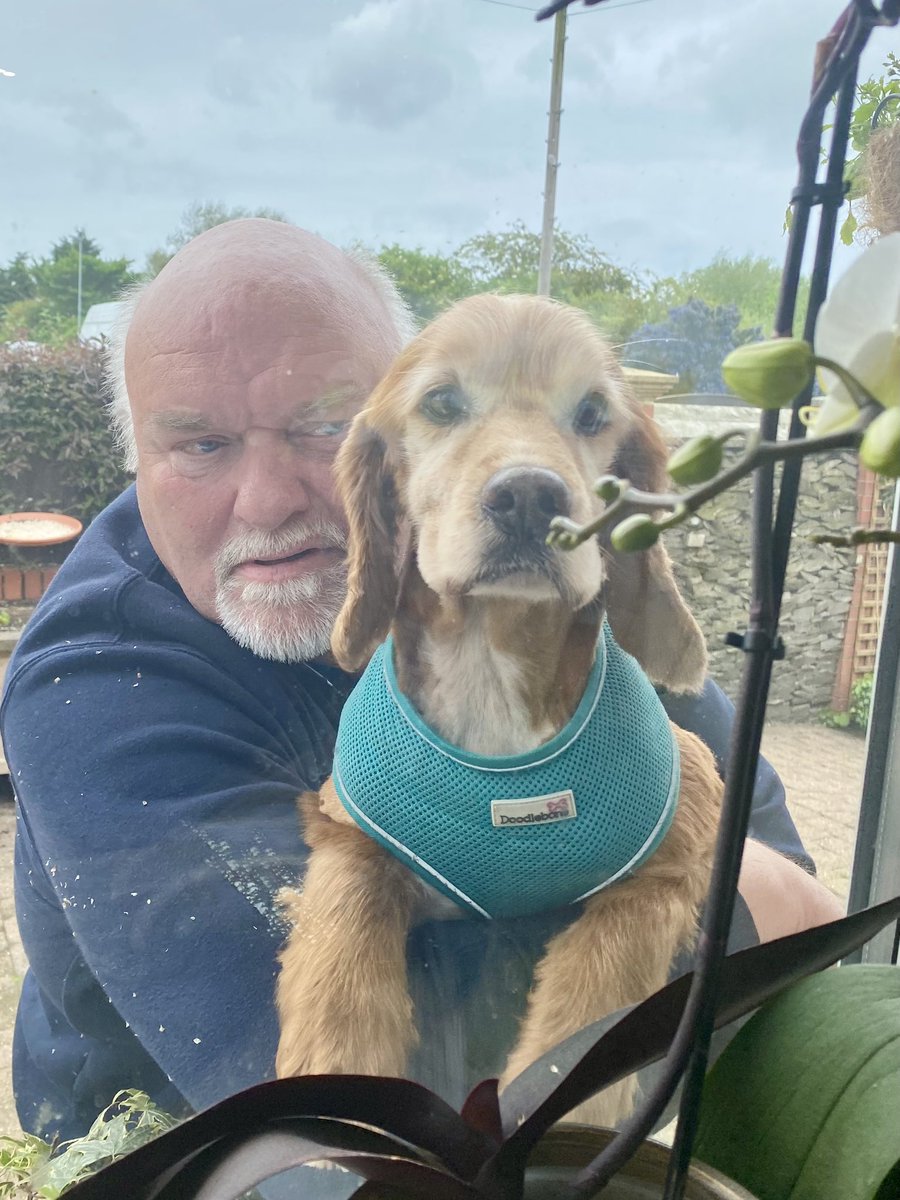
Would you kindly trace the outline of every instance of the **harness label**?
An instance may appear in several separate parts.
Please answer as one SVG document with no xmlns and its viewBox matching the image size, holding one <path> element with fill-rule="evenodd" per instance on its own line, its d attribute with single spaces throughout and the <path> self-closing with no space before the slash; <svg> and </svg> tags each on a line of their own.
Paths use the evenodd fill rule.
<svg viewBox="0 0 900 1200">
<path fill-rule="evenodd" d="M 541 796 L 513 800 L 491 801 L 492 824 L 496 828 L 516 828 L 521 826 L 554 823 L 558 821 L 574 819 L 577 815 L 574 794 L 570 789 Z"/>
</svg>

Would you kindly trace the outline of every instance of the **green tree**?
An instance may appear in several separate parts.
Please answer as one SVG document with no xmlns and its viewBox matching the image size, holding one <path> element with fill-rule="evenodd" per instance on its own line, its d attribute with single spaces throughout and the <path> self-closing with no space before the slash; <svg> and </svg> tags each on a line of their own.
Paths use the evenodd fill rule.
<svg viewBox="0 0 900 1200">
<path fill-rule="evenodd" d="M 781 282 L 781 268 L 770 259 L 748 255 L 736 259 L 720 253 L 708 265 L 672 278 L 657 280 L 653 288 L 650 306 L 664 311 L 697 298 L 713 308 L 735 305 L 738 311 L 740 329 L 758 328 L 772 331 Z M 808 279 L 801 279 L 799 300 L 802 307 L 808 288 Z M 659 320 L 661 316 L 654 312 L 648 319 Z"/>
<path fill-rule="evenodd" d="M 274 209 L 263 207 L 252 210 L 239 206 L 230 208 L 218 202 L 195 202 L 185 209 L 176 228 L 167 237 L 163 246 L 151 251 L 147 258 L 145 273 L 146 278 L 154 278 L 177 251 L 202 232 L 229 221 L 249 217 L 257 217 L 286 222 L 288 218 L 282 213 Z"/>
<path fill-rule="evenodd" d="M 36 296 L 28 299 L 15 301 L 0 311 L 0 343 L 14 343 L 20 341 L 38 342 L 54 347 L 60 347 L 75 339 L 77 332 L 77 319 L 74 313 L 63 316 L 48 304 L 44 298 Z"/>
<path fill-rule="evenodd" d="M 528 293 L 536 291 L 541 244 L 540 235 L 529 231 L 523 222 L 516 222 L 505 232 L 480 234 L 464 242 L 456 252 L 456 259 L 470 274 L 478 289 Z M 554 237 L 551 291 L 554 296 L 569 303 L 578 304 L 594 297 L 603 289 L 628 296 L 640 287 L 640 282 L 634 274 L 617 266 L 583 234 L 572 234 L 557 228 Z"/>
<path fill-rule="evenodd" d="M 33 271 L 33 266 L 25 252 L 17 253 L 6 267 L 0 267 L 0 309 L 5 309 L 9 304 L 29 299 L 35 295 L 37 287 Z"/>
<path fill-rule="evenodd" d="M 75 320 L 78 308 L 79 274 L 81 290 L 81 312 L 83 316 L 92 304 L 115 300 L 125 286 L 137 279 L 128 259 L 103 259 L 99 245 L 81 231 L 76 231 L 75 235 L 61 240 L 53 246 L 50 257 L 35 264 L 34 273 L 37 285 L 37 294 L 57 316 Z"/>
<path fill-rule="evenodd" d="M 451 303 L 479 290 L 471 272 L 459 263 L 454 255 L 446 257 L 436 253 L 427 253 L 422 248 L 409 249 L 395 243 L 381 247 L 377 255 L 378 261 L 391 276 L 402 296 L 416 317 L 423 322 L 430 320 Z"/>
<path fill-rule="evenodd" d="M 34 261 L 23 253 L 18 253 L 5 268 L 0 269 L 0 341 L 29 340 L 59 345 L 76 338 L 78 331 L 78 299 L 80 278 L 82 317 L 92 304 L 115 300 L 123 287 L 136 278 L 127 259 L 105 259 L 98 244 L 81 229 L 55 242 L 48 256 Z"/>
</svg>

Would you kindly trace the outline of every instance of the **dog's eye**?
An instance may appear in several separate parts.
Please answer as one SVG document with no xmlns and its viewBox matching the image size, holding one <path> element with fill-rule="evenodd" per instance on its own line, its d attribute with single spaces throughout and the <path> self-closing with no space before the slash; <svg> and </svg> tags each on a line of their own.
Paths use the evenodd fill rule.
<svg viewBox="0 0 900 1200">
<path fill-rule="evenodd" d="M 608 423 L 608 403 L 605 396 L 597 391 L 591 391 L 582 398 L 575 411 L 573 419 L 573 427 L 576 433 L 582 436 L 595 436 Z"/>
<path fill-rule="evenodd" d="M 439 425 L 447 425 L 455 423 L 464 417 L 467 411 L 465 399 L 461 391 L 457 387 L 448 386 L 434 389 L 426 394 L 420 404 L 420 411 L 431 423 Z"/>
</svg>

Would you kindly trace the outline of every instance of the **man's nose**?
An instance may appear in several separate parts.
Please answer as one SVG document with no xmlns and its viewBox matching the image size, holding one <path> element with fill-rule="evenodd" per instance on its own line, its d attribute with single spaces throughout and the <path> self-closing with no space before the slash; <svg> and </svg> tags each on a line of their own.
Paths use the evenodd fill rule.
<svg viewBox="0 0 900 1200">
<path fill-rule="evenodd" d="M 303 480 L 302 465 L 289 447 L 247 448 L 241 458 L 234 507 L 234 516 L 247 527 L 274 531 L 293 515 L 306 511 L 310 503 L 309 491 Z"/>
</svg>

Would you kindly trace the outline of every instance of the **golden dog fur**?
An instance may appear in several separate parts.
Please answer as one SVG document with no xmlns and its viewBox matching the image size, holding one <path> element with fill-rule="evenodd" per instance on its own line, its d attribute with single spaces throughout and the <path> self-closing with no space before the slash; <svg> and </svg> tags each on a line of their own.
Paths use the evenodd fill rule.
<svg viewBox="0 0 900 1200">
<path fill-rule="evenodd" d="M 604 611 L 620 645 L 637 658 L 653 682 L 681 692 L 699 688 L 705 671 L 704 639 L 680 596 L 663 546 L 621 557 L 595 539 L 571 552 L 551 551 L 542 570 L 515 562 L 506 573 L 495 569 L 498 533 L 486 515 L 485 490 L 505 470 L 561 480 L 568 516 L 586 522 L 603 507 L 591 488 L 598 476 L 612 471 L 651 491 L 664 485 L 665 450 L 654 424 L 630 393 L 614 354 L 582 312 L 539 297 L 482 295 L 462 301 L 433 322 L 403 351 L 354 423 L 336 464 L 350 529 L 348 595 L 332 636 L 335 659 L 348 670 L 360 668 L 391 629 L 399 684 L 425 720 L 446 739 L 471 751 L 489 755 L 522 753 L 548 740 L 569 720 L 585 688 Z M 351 822 L 329 780 L 318 797 L 304 797 L 301 808 L 310 857 L 303 889 L 283 897 L 293 928 L 282 954 L 277 996 L 281 1030 L 276 1069 L 280 1076 L 331 1072 L 401 1075 L 417 1038 L 406 978 L 406 934 L 418 920 L 454 909 Z M 522 1028 L 501 1080 L 503 1085 L 558 1042 L 615 1009 L 640 1001 L 664 984 L 675 953 L 694 938 L 698 911 L 706 893 L 722 789 L 711 753 L 695 736 L 675 729 L 681 760 L 681 794 L 675 818 L 660 848 L 629 878 L 593 895 L 574 922 L 551 941 L 537 970 Z M 634 1083 L 626 1079 L 583 1106 L 581 1118 L 614 1124 L 633 1104 Z"/>
</svg>

